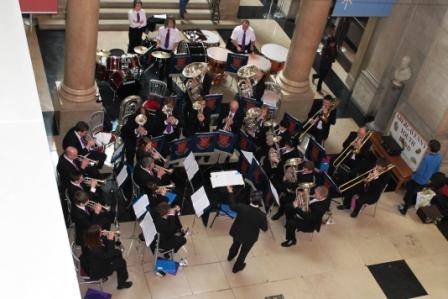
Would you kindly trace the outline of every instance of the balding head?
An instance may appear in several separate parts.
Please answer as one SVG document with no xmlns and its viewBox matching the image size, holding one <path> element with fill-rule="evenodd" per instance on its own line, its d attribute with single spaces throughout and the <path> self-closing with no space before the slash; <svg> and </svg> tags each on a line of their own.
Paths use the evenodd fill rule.
<svg viewBox="0 0 448 299">
<path fill-rule="evenodd" d="M 367 132 L 367 128 L 366 127 L 362 127 L 358 129 L 358 137 L 363 138 L 365 137 Z"/>
<path fill-rule="evenodd" d="M 234 100 L 233 99 L 230 103 L 230 110 L 234 113 L 239 109 L 239 105 L 238 101 Z"/>
<path fill-rule="evenodd" d="M 71 160 L 73 160 L 77 158 L 78 156 L 78 152 L 76 148 L 71 146 L 70 146 L 66 148 L 64 152 L 66 157 L 70 159 Z"/>
</svg>

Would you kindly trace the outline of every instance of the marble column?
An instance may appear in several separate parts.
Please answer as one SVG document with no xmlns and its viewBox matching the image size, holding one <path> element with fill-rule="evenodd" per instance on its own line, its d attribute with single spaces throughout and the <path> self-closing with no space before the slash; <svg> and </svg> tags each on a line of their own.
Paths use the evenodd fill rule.
<svg viewBox="0 0 448 299">
<path fill-rule="evenodd" d="M 67 0 L 67 8 L 65 38 L 65 52 L 64 77 L 62 81 L 57 87 L 60 107 L 59 126 L 60 135 L 64 135 L 76 122 L 81 120 L 88 121 L 90 114 L 93 112 L 101 109 L 101 105 L 95 102 L 96 98 L 95 69 L 100 0 Z"/>
<path fill-rule="evenodd" d="M 302 0 L 300 6 L 296 22 L 295 30 L 292 38 L 285 67 L 279 75 L 278 80 L 284 94 L 280 114 L 283 115 L 282 111 L 287 111 L 295 115 L 300 119 L 305 119 L 315 94 L 310 90 L 309 77 L 319 43 L 320 43 L 331 5 L 332 0 L 323 0 L 319 1 L 309 0 Z"/>
</svg>

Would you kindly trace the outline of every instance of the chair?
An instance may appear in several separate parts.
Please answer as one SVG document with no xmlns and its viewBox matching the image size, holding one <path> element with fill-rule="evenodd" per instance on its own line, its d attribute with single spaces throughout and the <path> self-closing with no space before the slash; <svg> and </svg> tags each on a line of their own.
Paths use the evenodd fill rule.
<svg viewBox="0 0 448 299">
<path fill-rule="evenodd" d="M 154 262 L 154 269 L 157 273 L 157 262 L 158 258 L 162 258 L 166 259 L 165 255 L 169 254 L 169 260 L 173 260 L 174 256 L 174 251 L 175 250 L 171 249 L 168 250 L 160 247 L 160 235 L 161 234 L 157 233 L 155 239 L 154 257 L 155 257 Z"/>
<path fill-rule="evenodd" d="M 68 194 L 68 189 L 66 189 L 65 192 L 64 200 L 67 206 L 67 221 L 66 219 L 67 228 L 71 228 L 74 224 L 72 220 L 71 213 L 72 207 L 72 203 Z"/>
<path fill-rule="evenodd" d="M 164 97 L 167 89 L 167 83 L 159 80 L 153 79 L 152 78 L 149 82 L 149 95 L 151 96 Z"/>
<path fill-rule="evenodd" d="M 75 252 L 75 246 L 76 248 L 75 242 L 71 242 L 71 248 L 72 256 L 77 274 L 78 278 L 79 284 L 98 284 L 100 288 L 101 291 L 103 291 L 103 279 L 94 280 L 89 277 L 82 268 L 81 265 L 80 260 L 77 256 Z"/>
<path fill-rule="evenodd" d="M 90 130 L 91 135 L 93 136 L 98 133 L 103 131 L 104 122 L 104 118 L 105 114 L 104 110 L 100 110 L 93 113 L 90 116 L 89 124 Z"/>
<path fill-rule="evenodd" d="M 374 209 L 373 210 L 373 214 L 369 215 L 372 216 L 374 219 L 376 215 L 377 206 L 379 201 L 379 198 L 373 205 Z M 369 205 L 368 204 L 364 204 L 361 209 L 360 213 L 363 213 Z M 386 184 L 382 191 L 380 195 L 380 199 L 383 193 L 384 193 L 388 186 L 388 184 Z"/>
</svg>

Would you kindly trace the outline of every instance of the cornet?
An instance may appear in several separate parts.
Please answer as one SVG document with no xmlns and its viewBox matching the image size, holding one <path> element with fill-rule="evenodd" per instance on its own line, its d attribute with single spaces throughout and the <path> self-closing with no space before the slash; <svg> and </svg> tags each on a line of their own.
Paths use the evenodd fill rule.
<svg viewBox="0 0 448 299">
<path fill-rule="evenodd" d="M 165 163 L 167 160 L 158 152 L 156 148 L 152 147 L 151 146 L 150 151 L 152 155 L 158 154 L 160 158 L 159 159 L 163 161 Z"/>
<path fill-rule="evenodd" d="M 77 159 L 81 161 L 84 160 L 88 160 L 91 164 L 96 165 L 99 163 L 98 161 L 94 160 L 82 155 L 78 155 Z"/>
<path fill-rule="evenodd" d="M 97 205 L 101 206 L 102 210 L 107 211 L 105 212 L 109 212 L 111 209 L 111 207 L 109 206 L 105 206 L 90 200 L 88 202 L 87 200 L 86 206 L 92 209 L 94 209 L 96 205 Z"/>
<path fill-rule="evenodd" d="M 119 230 L 115 231 L 101 230 L 101 234 L 104 235 L 108 235 L 106 234 L 112 233 L 118 237 L 121 234 Z"/>
<path fill-rule="evenodd" d="M 173 169 L 168 169 L 158 165 L 154 165 L 154 168 L 158 171 L 160 169 L 161 169 L 167 173 L 173 174 L 171 173 L 173 173 Z"/>
<path fill-rule="evenodd" d="M 100 180 L 93 178 L 88 177 L 84 177 L 84 178 L 83 182 L 88 185 L 90 185 L 92 180 L 96 180 L 98 184 L 104 185 L 106 182 L 106 180 Z"/>
</svg>

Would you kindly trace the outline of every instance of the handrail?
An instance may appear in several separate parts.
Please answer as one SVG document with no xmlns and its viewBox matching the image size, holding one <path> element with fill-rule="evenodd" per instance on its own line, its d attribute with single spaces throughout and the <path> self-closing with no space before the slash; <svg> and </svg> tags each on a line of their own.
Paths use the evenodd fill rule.
<svg viewBox="0 0 448 299">
<path fill-rule="evenodd" d="M 220 0 L 208 0 L 211 12 L 211 20 L 214 22 L 219 22 L 220 20 Z"/>
</svg>

